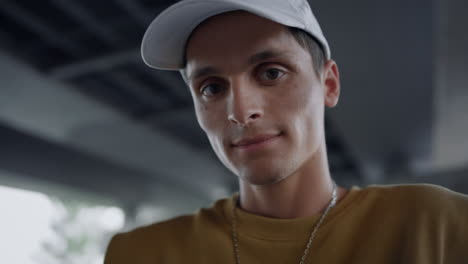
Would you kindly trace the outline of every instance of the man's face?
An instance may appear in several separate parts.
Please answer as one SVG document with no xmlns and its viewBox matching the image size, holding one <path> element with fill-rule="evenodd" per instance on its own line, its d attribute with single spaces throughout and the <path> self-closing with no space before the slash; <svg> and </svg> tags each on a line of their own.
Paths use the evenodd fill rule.
<svg viewBox="0 0 468 264">
<path fill-rule="evenodd" d="M 224 165 L 243 180 L 258 185 L 275 183 L 294 173 L 314 158 L 320 146 L 324 141 L 323 125 L 324 105 L 335 106 L 337 98 L 331 101 L 326 82 L 327 77 L 317 76 L 314 72 L 310 54 L 298 44 L 286 27 L 271 21 L 246 12 L 236 11 L 214 17 L 206 21 L 196 29 L 188 43 L 186 53 L 187 63 L 186 72 L 195 107 L 198 122 L 207 135 L 215 152 Z"/>
</svg>

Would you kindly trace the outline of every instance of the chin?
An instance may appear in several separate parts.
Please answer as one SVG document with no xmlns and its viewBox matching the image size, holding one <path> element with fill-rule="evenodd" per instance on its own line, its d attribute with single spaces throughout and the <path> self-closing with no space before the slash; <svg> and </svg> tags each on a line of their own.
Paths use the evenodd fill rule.
<svg viewBox="0 0 468 264">
<path fill-rule="evenodd" d="M 241 180 L 250 184 L 260 186 L 270 185 L 278 183 L 287 178 L 287 174 L 276 168 L 269 167 L 268 169 L 262 168 L 264 169 L 253 169 L 245 168 L 236 173 Z"/>
</svg>

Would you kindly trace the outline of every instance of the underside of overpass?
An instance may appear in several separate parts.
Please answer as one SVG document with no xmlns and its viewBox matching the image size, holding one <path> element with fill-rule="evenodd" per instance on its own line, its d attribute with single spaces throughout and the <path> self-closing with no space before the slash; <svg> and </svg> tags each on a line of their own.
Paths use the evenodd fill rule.
<svg viewBox="0 0 468 264">
<path fill-rule="evenodd" d="M 2 1 L 0 8 L 0 184 L 28 188 L 67 188 L 76 193 L 85 193 L 120 202 L 129 208 L 142 202 L 157 203 L 179 212 L 203 205 L 237 190 L 237 180 L 217 159 L 196 120 L 189 92 L 177 72 L 163 72 L 145 67 L 139 56 L 139 45 L 145 28 L 158 13 L 175 1 L 121 0 L 106 1 L 74 0 L 23 1 Z M 468 23 L 465 4 L 461 0 L 439 1 L 334 1 L 309 1 L 331 46 L 333 59 L 338 63 L 343 84 L 339 107 L 326 111 L 326 129 L 329 160 L 332 174 L 339 183 L 346 185 L 363 185 L 385 183 L 424 182 L 440 184 L 468 194 L 468 74 L 468 41 L 465 28 Z"/>
</svg>

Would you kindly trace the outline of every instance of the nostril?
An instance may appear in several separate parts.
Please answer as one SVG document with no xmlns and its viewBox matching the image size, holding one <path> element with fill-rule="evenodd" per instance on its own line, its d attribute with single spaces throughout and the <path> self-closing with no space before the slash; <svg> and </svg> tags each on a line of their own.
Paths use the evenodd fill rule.
<svg viewBox="0 0 468 264">
<path fill-rule="evenodd" d="M 260 117 L 260 114 L 256 113 L 254 115 L 253 113 L 250 117 L 250 119 L 256 119 Z"/>
<path fill-rule="evenodd" d="M 242 126 L 246 126 L 260 118 L 261 118 L 262 114 L 257 112 L 249 115 L 248 115 L 237 117 L 233 114 L 232 114 L 228 116 L 228 120 L 234 124 Z"/>
</svg>

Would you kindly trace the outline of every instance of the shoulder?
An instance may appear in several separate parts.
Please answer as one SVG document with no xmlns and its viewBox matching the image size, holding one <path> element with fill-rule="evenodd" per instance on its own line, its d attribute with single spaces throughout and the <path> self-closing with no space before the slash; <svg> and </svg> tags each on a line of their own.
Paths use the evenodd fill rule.
<svg viewBox="0 0 468 264">
<path fill-rule="evenodd" d="M 119 233 L 118 235 L 123 239 L 129 240 L 134 243 L 143 242 L 143 241 L 148 242 L 152 241 L 156 242 L 157 240 L 169 235 L 176 236 L 185 233 L 189 230 L 193 223 L 195 216 L 194 214 L 190 215 L 185 215 L 176 217 L 165 221 L 153 223 L 149 225 L 141 226 L 126 232 Z"/>
<path fill-rule="evenodd" d="M 405 184 L 383 185 L 371 185 L 367 187 L 370 192 L 374 192 L 382 195 L 396 197 L 407 198 L 411 198 L 421 201 L 430 198 L 438 198 L 441 202 L 445 202 L 448 200 L 458 200 L 461 202 L 468 202 L 468 196 L 451 190 L 442 186 L 437 185 L 420 183 L 421 184 Z"/>
<path fill-rule="evenodd" d="M 395 185 L 371 185 L 366 188 L 369 196 L 374 197 L 375 201 L 380 203 L 384 203 L 391 207 L 392 205 L 400 210 L 408 210 L 413 213 L 418 212 L 422 213 L 427 212 L 427 213 L 450 214 L 462 214 L 468 218 L 468 196 L 451 190 L 441 186 L 430 184 L 397 184 Z"/>
<path fill-rule="evenodd" d="M 150 263 L 159 261 L 160 256 L 156 254 L 155 249 L 163 249 L 173 243 L 173 241 L 185 231 L 189 229 L 194 217 L 193 215 L 185 215 L 161 222 L 139 227 L 129 231 L 115 234 L 111 239 L 107 247 L 104 264 L 137 263 Z"/>
<path fill-rule="evenodd" d="M 142 226 L 126 232 L 119 233 L 113 236 L 107 248 L 105 260 L 105 264 L 112 263 L 147 263 L 160 261 L 161 253 L 167 254 L 174 253 L 178 250 L 189 247 L 191 240 L 195 238 L 200 231 L 222 222 L 222 205 L 226 199 L 222 199 L 215 202 L 212 207 L 199 209 L 196 213 L 177 217 L 164 221 Z"/>
<path fill-rule="evenodd" d="M 226 199 L 222 199 L 215 202 L 212 206 L 205 208 L 201 208 L 192 214 L 175 217 L 164 221 L 153 223 L 149 225 L 138 227 L 130 231 L 120 234 L 123 236 L 136 240 L 143 240 L 147 241 L 161 236 L 171 235 L 176 237 L 181 236 L 185 236 L 201 224 L 214 223 L 218 221 L 222 218 L 222 207 Z"/>
</svg>

